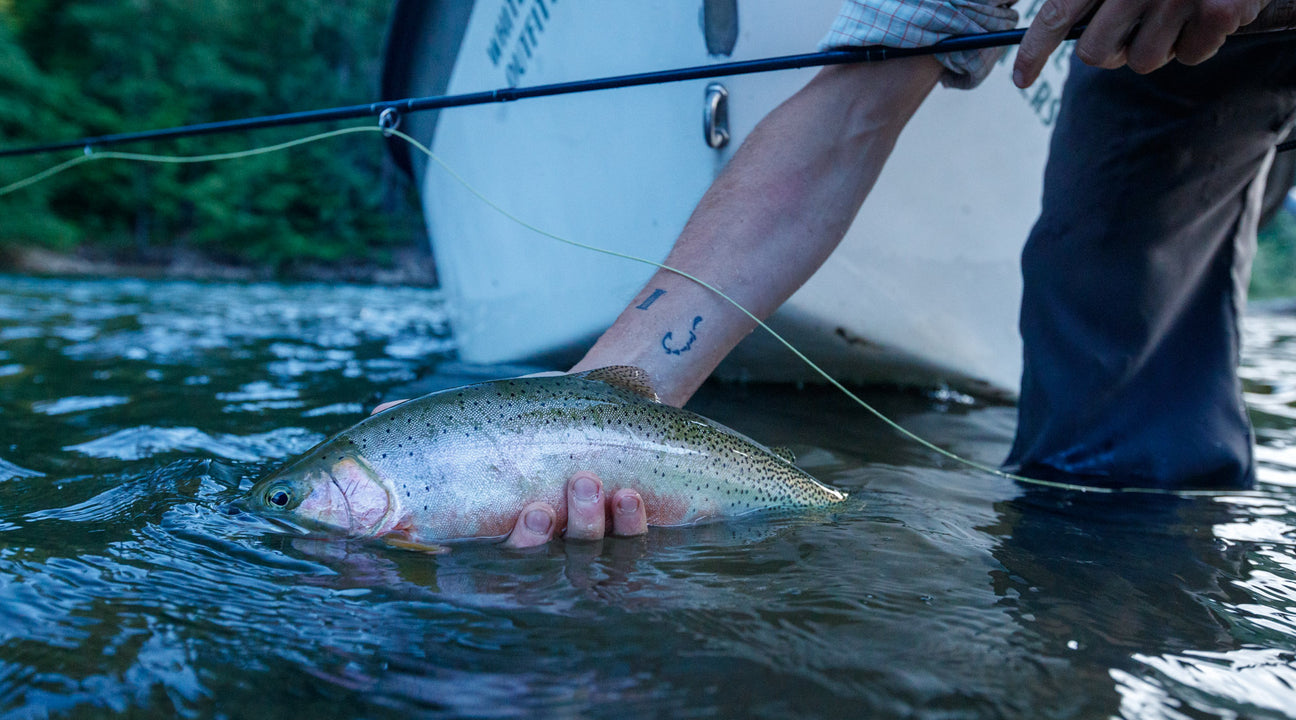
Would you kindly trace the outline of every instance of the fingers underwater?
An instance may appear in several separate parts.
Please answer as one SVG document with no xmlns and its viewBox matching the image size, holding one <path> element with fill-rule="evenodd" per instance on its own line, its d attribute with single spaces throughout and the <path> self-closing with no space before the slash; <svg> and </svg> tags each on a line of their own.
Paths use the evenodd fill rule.
<svg viewBox="0 0 1296 720">
<path fill-rule="evenodd" d="M 545 503 L 537 502 L 526 506 L 520 514 L 513 530 L 502 544 L 506 547 L 517 549 L 533 547 L 545 544 L 553 539 L 557 523 L 554 509 Z"/>
<path fill-rule="evenodd" d="M 612 512 L 612 535 L 626 537 L 646 534 L 647 528 L 646 508 L 640 496 L 635 490 L 628 488 L 622 488 L 614 493 L 611 499 L 610 505 Z"/>
<path fill-rule="evenodd" d="M 647 532 L 646 506 L 638 492 L 629 488 L 620 488 L 610 498 L 606 496 L 601 478 L 590 472 L 579 472 L 567 480 L 565 491 L 567 503 L 566 527 L 561 536 L 568 540 L 597 541 L 608 535 L 627 537 L 643 535 Z M 515 549 L 534 547 L 548 543 L 558 535 L 558 517 L 553 508 L 545 503 L 537 502 L 529 505 L 520 513 L 512 531 L 502 544 Z"/>
<path fill-rule="evenodd" d="M 583 472 L 573 475 L 568 481 L 566 491 L 568 506 L 568 517 L 565 535 L 566 539 L 587 540 L 595 540 L 603 538 L 605 533 L 607 515 L 604 503 L 603 484 L 601 479 L 592 473 Z"/>
</svg>

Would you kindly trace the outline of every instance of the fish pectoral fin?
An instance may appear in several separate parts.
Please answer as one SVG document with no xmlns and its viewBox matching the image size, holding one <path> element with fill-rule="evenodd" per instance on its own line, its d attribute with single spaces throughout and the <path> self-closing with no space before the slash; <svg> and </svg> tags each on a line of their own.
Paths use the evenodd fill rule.
<svg viewBox="0 0 1296 720">
<path fill-rule="evenodd" d="M 450 547 L 425 542 L 415 539 L 404 533 L 398 533 L 387 534 L 381 538 L 385 544 L 398 549 L 429 554 L 446 554 L 450 552 Z"/>
<path fill-rule="evenodd" d="M 573 374 L 573 376 L 600 382 L 629 391 L 655 402 L 661 402 L 646 371 L 634 366 L 623 365 L 621 366 L 610 366 Z"/>
</svg>

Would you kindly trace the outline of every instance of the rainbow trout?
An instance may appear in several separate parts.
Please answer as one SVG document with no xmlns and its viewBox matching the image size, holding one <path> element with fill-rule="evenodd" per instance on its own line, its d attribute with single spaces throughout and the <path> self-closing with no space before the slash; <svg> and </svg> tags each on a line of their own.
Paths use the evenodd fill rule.
<svg viewBox="0 0 1296 720">
<path fill-rule="evenodd" d="M 589 470 L 601 476 L 608 497 L 620 487 L 632 487 L 643 497 L 650 526 L 684 525 L 761 510 L 822 507 L 843 501 L 846 495 L 815 480 L 781 455 L 732 430 L 696 414 L 657 402 L 642 370 L 631 367 L 611 367 L 580 374 L 498 380 L 432 393 L 373 415 L 309 451 L 297 461 L 255 484 L 241 503 L 249 510 L 342 531 L 352 536 L 385 536 L 417 543 L 443 539 L 500 536 L 509 532 L 523 507 L 534 501 L 549 502 L 565 523 L 564 483 L 576 471 Z"/>
</svg>

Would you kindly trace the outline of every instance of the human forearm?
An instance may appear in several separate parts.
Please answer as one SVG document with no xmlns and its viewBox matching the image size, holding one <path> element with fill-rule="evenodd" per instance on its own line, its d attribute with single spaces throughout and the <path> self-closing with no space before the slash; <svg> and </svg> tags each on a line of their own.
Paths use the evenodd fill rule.
<svg viewBox="0 0 1296 720">
<path fill-rule="evenodd" d="M 841 240 L 881 170 L 903 126 L 939 78 L 942 66 L 929 57 L 874 65 L 841 66 L 822 70 L 809 84 L 763 120 L 702 199 L 665 262 L 712 284 L 761 318 L 768 316 L 815 272 Z M 752 320 L 714 293 L 679 275 L 658 271 L 574 370 L 617 364 L 635 364 L 648 372 L 664 402 L 682 405 L 731 349 L 756 326 Z"/>
</svg>

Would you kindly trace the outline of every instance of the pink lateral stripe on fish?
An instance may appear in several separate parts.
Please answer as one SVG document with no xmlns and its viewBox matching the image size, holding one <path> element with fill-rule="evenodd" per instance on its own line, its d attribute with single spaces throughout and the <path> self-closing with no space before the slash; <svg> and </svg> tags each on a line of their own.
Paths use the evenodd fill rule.
<svg viewBox="0 0 1296 720">
<path fill-rule="evenodd" d="M 368 418 L 310 450 L 297 461 L 255 484 L 242 502 L 254 512 L 288 517 L 358 537 L 397 534 L 421 541 L 500 536 L 509 532 L 523 507 L 538 500 L 565 510 L 564 485 L 568 477 L 583 469 L 599 475 L 609 496 L 621 487 L 635 488 L 644 500 L 650 526 L 683 525 L 770 509 L 818 508 L 844 501 L 847 495 L 816 480 L 776 452 L 720 424 L 693 413 L 657 402 L 643 371 L 632 367 L 611 367 L 578 374 L 498 380 L 438 392 L 405 402 Z"/>
</svg>

